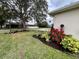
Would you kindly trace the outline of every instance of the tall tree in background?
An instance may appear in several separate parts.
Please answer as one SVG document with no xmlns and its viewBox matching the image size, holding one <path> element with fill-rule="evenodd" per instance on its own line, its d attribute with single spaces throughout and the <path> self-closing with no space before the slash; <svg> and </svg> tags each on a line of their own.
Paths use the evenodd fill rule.
<svg viewBox="0 0 79 59">
<path fill-rule="evenodd" d="M 37 21 L 37 23 L 41 23 L 43 19 L 44 21 L 46 19 L 46 15 L 48 10 L 48 6 L 46 1 L 44 0 L 0 0 L 2 2 L 6 2 L 6 4 L 10 7 L 8 8 L 13 9 L 17 11 L 16 13 L 18 18 L 19 17 L 22 21 L 24 30 L 26 28 L 25 23 L 26 21 L 30 19 L 30 20 L 33 19 Z"/>
<path fill-rule="evenodd" d="M 7 19 L 12 15 L 9 15 L 9 10 L 6 5 L 0 2 L 0 26 L 2 29 L 2 25 L 5 23 L 6 19 Z"/>
<path fill-rule="evenodd" d="M 16 10 L 10 5 L 5 1 L 4 0 L 0 0 L 0 25 L 1 29 L 2 27 L 6 21 L 10 19 L 10 20 L 13 19 L 17 18 L 18 14 L 17 15 L 17 10 Z M 11 34 L 11 21 L 9 21 L 9 26 L 10 32 Z"/>
<path fill-rule="evenodd" d="M 31 6 L 29 14 L 37 21 L 37 25 L 42 25 L 42 23 L 45 19 L 46 20 L 47 15 L 48 11 L 48 6 L 46 0 L 34 0 L 33 3 L 32 8 Z"/>
<path fill-rule="evenodd" d="M 16 0 L 16 5 L 18 8 L 20 12 L 20 15 L 19 13 L 20 18 L 23 22 L 24 29 L 25 27 L 25 21 L 27 21 L 29 19 L 35 19 L 37 22 L 37 24 L 42 23 L 42 21 L 46 19 L 46 15 L 48 10 L 48 6 L 46 1 L 44 0 Z"/>
</svg>

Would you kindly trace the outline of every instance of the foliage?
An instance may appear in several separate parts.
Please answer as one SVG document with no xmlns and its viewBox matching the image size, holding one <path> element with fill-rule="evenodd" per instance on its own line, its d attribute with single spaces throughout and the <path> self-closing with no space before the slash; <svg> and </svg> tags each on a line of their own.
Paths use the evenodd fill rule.
<svg viewBox="0 0 79 59">
<path fill-rule="evenodd" d="M 65 35 L 63 30 L 62 29 L 58 30 L 59 29 L 52 28 L 50 34 L 50 39 L 53 41 L 57 42 L 59 44 L 64 37 L 64 35 Z"/>
<path fill-rule="evenodd" d="M 79 41 L 71 36 L 72 35 L 68 35 L 64 34 L 63 28 L 59 28 L 61 29 L 59 30 L 52 27 L 50 33 L 50 39 L 54 42 L 55 42 L 60 45 L 61 45 L 61 47 L 65 48 L 63 49 L 68 49 L 70 51 L 74 53 L 78 53 L 79 51 Z"/>
<path fill-rule="evenodd" d="M 15 9 L 10 9 L 8 5 L 4 2 L 1 2 L 0 0 L 0 22 L 1 28 L 2 26 L 6 21 L 6 20 L 16 18 L 15 16 L 17 15 L 14 13 L 17 13 L 13 10 Z"/>
<path fill-rule="evenodd" d="M 49 37 L 48 32 L 44 32 L 41 36 L 41 38 L 45 38 L 47 42 L 48 40 L 49 42 L 50 35 Z"/>
<path fill-rule="evenodd" d="M 71 36 L 65 36 L 61 43 L 65 49 L 69 49 L 69 51 L 76 53 L 78 53 L 79 51 L 79 41 Z"/>
<path fill-rule="evenodd" d="M 46 19 L 46 15 L 48 10 L 48 6 L 46 0 L 0 0 L 3 4 L 5 1 L 6 6 L 7 4 L 10 9 L 14 9 L 16 12 L 17 10 L 16 15 L 16 16 L 20 18 L 22 20 L 23 26 L 24 28 L 25 26 L 25 21 L 33 19 L 37 21 L 37 23 L 40 23 L 41 21 Z M 12 2 L 12 3 L 11 4 L 11 2 Z M 17 9 L 16 10 L 16 8 L 17 8 Z"/>
<path fill-rule="evenodd" d="M 45 21 L 41 23 L 36 24 L 40 27 L 46 28 L 45 27 L 47 28 L 48 27 L 48 23 Z"/>
<path fill-rule="evenodd" d="M 5 20 L 0 20 L 0 25 L 2 29 L 2 26 L 5 22 Z"/>
<path fill-rule="evenodd" d="M 2 29 L 2 25 L 4 24 L 6 17 L 7 19 L 6 13 L 7 9 L 5 9 L 5 5 L 1 4 L 0 5 L 1 5 L 0 8 L 0 25 Z"/>
</svg>

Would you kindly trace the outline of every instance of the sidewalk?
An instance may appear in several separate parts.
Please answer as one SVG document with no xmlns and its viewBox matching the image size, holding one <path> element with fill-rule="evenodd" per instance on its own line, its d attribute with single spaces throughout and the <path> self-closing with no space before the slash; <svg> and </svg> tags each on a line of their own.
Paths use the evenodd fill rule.
<svg viewBox="0 0 79 59">
<path fill-rule="evenodd" d="M 30 30 L 39 31 L 50 31 L 50 28 L 29 28 L 26 30 Z"/>
<path fill-rule="evenodd" d="M 25 30 L 36 31 L 50 31 L 50 28 L 35 28 L 31 27 L 33 28 L 28 28 Z M 1 28 L 0 33 L 9 33 L 10 31 L 10 29 L 2 29 Z M 15 30 L 21 31 L 23 29 L 11 29 L 11 31 L 17 31 Z"/>
</svg>

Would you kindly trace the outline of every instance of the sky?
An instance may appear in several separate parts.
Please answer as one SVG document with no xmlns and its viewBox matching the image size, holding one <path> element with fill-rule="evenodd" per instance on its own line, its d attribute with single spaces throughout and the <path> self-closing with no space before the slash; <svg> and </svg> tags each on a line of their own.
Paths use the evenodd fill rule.
<svg viewBox="0 0 79 59">
<path fill-rule="evenodd" d="M 79 0 L 47 0 L 48 4 L 48 8 L 49 12 L 56 9 L 66 5 L 74 2 L 79 1 Z"/>
</svg>

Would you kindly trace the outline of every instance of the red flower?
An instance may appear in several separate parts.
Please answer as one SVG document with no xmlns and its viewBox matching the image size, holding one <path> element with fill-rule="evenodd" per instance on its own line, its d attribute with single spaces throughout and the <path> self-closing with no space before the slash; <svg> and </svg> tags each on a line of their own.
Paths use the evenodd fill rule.
<svg viewBox="0 0 79 59">
<path fill-rule="evenodd" d="M 56 41 L 59 42 L 63 39 L 65 34 L 64 33 L 63 29 L 60 29 L 60 31 L 57 29 L 53 28 L 51 31 L 51 33 L 50 37 L 54 37 L 52 39 L 52 41 Z"/>
</svg>

